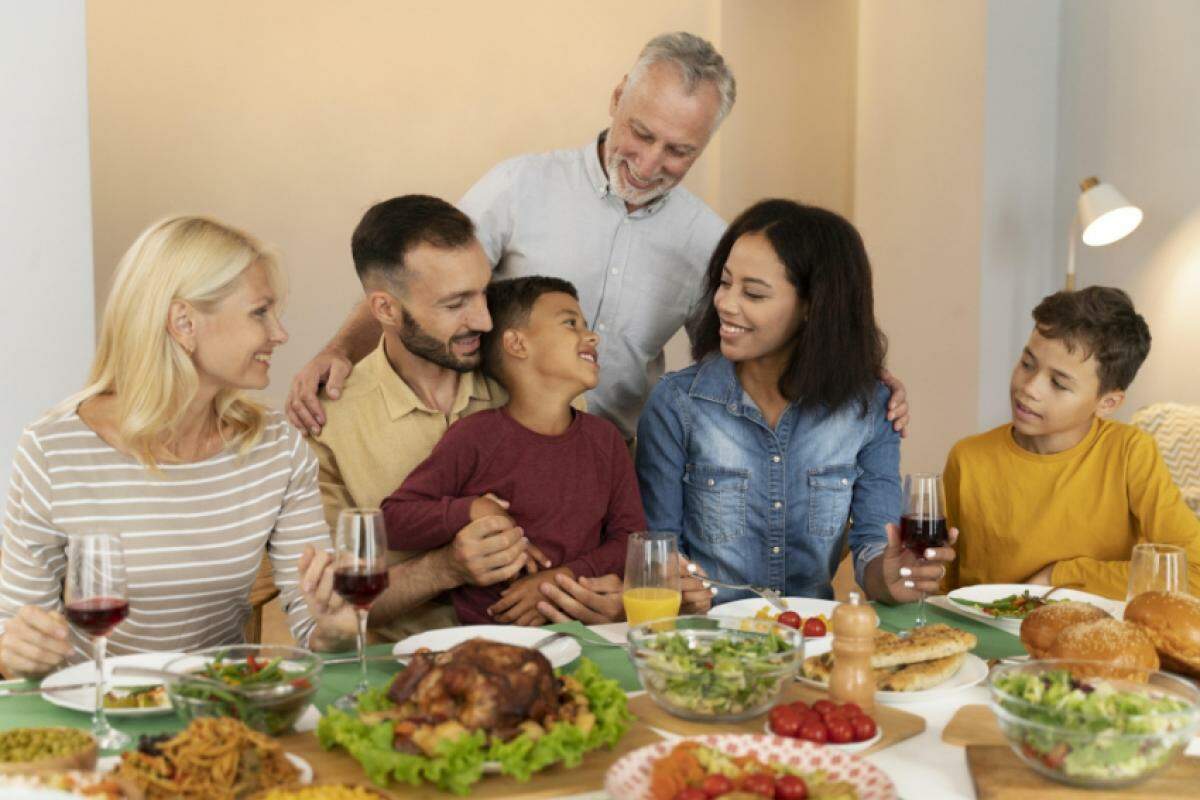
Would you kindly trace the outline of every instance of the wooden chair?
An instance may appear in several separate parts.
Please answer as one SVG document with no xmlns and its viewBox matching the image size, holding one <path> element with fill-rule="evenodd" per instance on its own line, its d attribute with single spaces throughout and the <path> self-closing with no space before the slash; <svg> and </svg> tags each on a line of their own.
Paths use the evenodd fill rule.
<svg viewBox="0 0 1200 800">
<path fill-rule="evenodd" d="M 249 599 L 251 607 L 251 615 L 244 629 L 246 641 L 250 643 L 261 643 L 262 633 L 263 607 L 281 593 L 273 581 L 273 572 L 270 560 L 264 555 L 261 561 L 259 570 L 249 595 Z"/>
</svg>

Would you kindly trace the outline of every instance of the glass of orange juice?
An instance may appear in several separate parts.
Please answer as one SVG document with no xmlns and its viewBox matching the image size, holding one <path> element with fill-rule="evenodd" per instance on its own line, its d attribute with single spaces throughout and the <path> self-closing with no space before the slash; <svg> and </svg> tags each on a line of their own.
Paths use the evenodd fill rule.
<svg viewBox="0 0 1200 800">
<path fill-rule="evenodd" d="M 628 537 L 623 600 L 629 625 L 634 626 L 647 621 L 678 616 L 681 600 L 677 537 L 673 532 L 634 532 Z"/>
</svg>

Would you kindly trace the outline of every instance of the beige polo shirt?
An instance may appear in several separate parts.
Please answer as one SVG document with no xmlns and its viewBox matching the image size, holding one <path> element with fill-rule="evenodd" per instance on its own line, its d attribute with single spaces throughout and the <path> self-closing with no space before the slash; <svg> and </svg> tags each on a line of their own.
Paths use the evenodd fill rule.
<svg viewBox="0 0 1200 800">
<path fill-rule="evenodd" d="M 461 375 L 457 394 L 449 416 L 426 406 L 392 368 L 382 343 L 353 369 L 338 400 L 322 397 L 327 420 L 321 434 L 310 442 L 319 462 L 319 481 L 324 513 L 332 531 L 336 530 L 338 513 L 346 507 L 378 507 L 430 453 L 450 425 L 465 415 L 504 405 L 508 394 L 501 385 L 477 371 Z M 431 601 L 387 625 L 374 630 L 385 638 L 396 641 L 419 631 L 458 625 L 450 603 Z M 392 563 L 412 557 L 413 553 L 393 553 Z"/>
</svg>

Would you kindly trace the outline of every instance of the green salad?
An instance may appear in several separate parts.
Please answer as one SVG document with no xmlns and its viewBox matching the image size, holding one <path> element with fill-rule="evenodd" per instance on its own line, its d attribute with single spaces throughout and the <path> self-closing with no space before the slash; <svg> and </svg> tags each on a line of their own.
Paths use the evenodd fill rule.
<svg viewBox="0 0 1200 800">
<path fill-rule="evenodd" d="M 387 698 L 386 688 L 374 688 L 359 699 L 358 714 L 329 709 L 318 725 L 316 732 L 321 745 L 326 751 L 340 745 L 360 762 L 371 781 L 385 787 L 391 779 L 416 786 L 425 781 L 460 795 L 468 794 L 472 785 L 482 777 L 486 763 L 522 782 L 530 779 L 533 773 L 555 764 L 570 768 L 578 765 L 586 752 L 604 746 L 613 746 L 626 731 L 632 719 L 625 694 L 616 681 L 603 677 L 595 663 L 584 657 L 572 675 L 582 686 L 595 722 L 587 732 L 572 723 L 560 722 L 541 735 L 521 734 L 507 741 L 489 741 L 484 731 L 478 730 L 453 740 L 442 740 L 434 757 L 400 752 L 394 749 L 394 725 L 389 720 L 367 725 L 358 715 L 390 709 L 395 705 Z"/>
<path fill-rule="evenodd" d="M 999 676 L 993 685 L 1003 695 L 997 700 L 1002 709 L 1019 720 L 1000 718 L 1008 736 L 1017 738 L 1025 755 L 1069 777 L 1105 781 L 1136 778 L 1161 766 L 1189 741 L 1197 720 L 1193 706 L 1187 701 L 1153 689 L 1125 690 L 1103 680 L 1079 681 L 1067 669 L 1041 673 L 1013 672 Z"/>
<path fill-rule="evenodd" d="M 640 673 L 646 688 L 668 705 L 702 716 L 724 716 L 751 713 L 773 700 L 784 681 L 794 677 L 787 667 L 795 665 L 798 654 L 789 642 L 773 631 L 766 635 L 692 640 L 679 633 L 661 634 L 646 644 Z"/>
<path fill-rule="evenodd" d="M 177 695 L 185 700 L 182 707 L 185 714 L 226 716 L 241 720 L 254 729 L 276 736 L 288 731 L 309 703 L 314 691 L 311 681 L 304 676 L 305 670 L 288 668 L 282 656 L 271 659 L 249 656 L 231 659 L 225 651 L 220 651 L 207 663 L 192 674 L 225 684 L 229 690 L 194 681 L 181 680 L 173 687 Z"/>
</svg>

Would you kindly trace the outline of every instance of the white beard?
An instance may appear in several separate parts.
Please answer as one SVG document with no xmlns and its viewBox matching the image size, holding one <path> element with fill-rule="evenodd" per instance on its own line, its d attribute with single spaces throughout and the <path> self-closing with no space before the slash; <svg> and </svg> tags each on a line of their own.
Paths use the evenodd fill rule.
<svg viewBox="0 0 1200 800">
<path fill-rule="evenodd" d="M 625 158 L 614 153 L 608 156 L 606 163 L 611 189 L 621 200 L 630 205 L 639 206 L 644 206 L 660 198 L 676 185 L 677 181 L 662 177 L 659 182 L 647 189 L 641 189 L 633 187 L 625 180 L 621 166 L 627 163 Z"/>
</svg>

